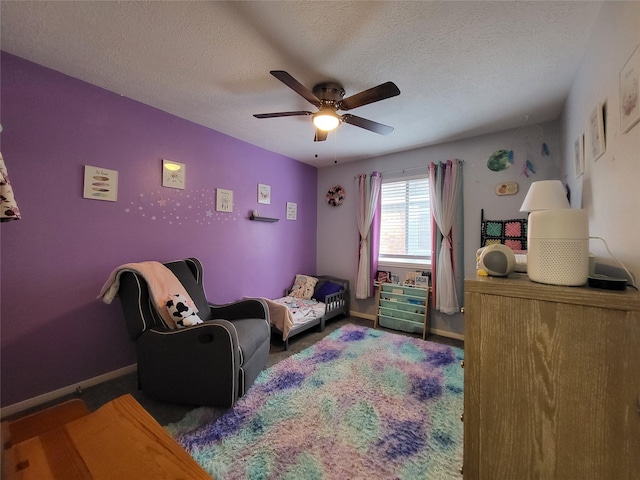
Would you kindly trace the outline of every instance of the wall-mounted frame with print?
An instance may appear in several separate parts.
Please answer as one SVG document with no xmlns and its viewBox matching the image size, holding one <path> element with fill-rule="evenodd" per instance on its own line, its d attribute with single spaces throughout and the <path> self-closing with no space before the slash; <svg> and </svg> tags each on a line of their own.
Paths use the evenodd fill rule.
<svg viewBox="0 0 640 480">
<path fill-rule="evenodd" d="M 186 173 L 186 164 L 181 163 L 170 160 L 164 159 L 162 161 L 162 186 L 165 187 L 179 189 L 185 189 Z"/>
<path fill-rule="evenodd" d="M 598 103 L 589 116 L 588 126 L 589 130 L 589 148 L 591 160 L 595 161 L 603 155 L 605 151 L 605 136 L 603 112 L 603 108 L 602 104 Z"/>
<path fill-rule="evenodd" d="M 574 164 L 575 178 L 578 178 L 584 174 L 585 162 L 585 152 L 584 148 L 585 136 L 582 132 L 575 141 L 574 144 Z"/>
<path fill-rule="evenodd" d="M 258 203 L 263 204 L 270 204 L 271 196 L 271 189 L 269 185 L 262 184 L 258 184 Z"/>
<path fill-rule="evenodd" d="M 225 212 L 233 212 L 233 191 L 219 188 L 216 188 L 216 211 Z"/>
<path fill-rule="evenodd" d="M 636 48 L 620 73 L 619 79 L 620 85 L 620 106 L 621 132 L 626 134 L 640 119 L 640 46 L 636 46 Z"/>
<path fill-rule="evenodd" d="M 297 220 L 297 203 L 291 202 L 287 202 L 286 205 L 286 219 L 289 220 Z"/>
<path fill-rule="evenodd" d="M 88 165 L 84 165 L 84 187 L 83 196 L 84 198 L 107 201 L 117 201 L 118 179 L 118 171 Z"/>
</svg>

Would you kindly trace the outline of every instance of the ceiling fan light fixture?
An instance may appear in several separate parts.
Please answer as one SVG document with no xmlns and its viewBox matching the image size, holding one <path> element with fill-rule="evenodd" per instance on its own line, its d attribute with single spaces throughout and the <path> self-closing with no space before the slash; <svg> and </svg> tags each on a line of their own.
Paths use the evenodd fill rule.
<svg viewBox="0 0 640 480">
<path fill-rule="evenodd" d="M 321 130 L 326 131 L 330 131 L 335 129 L 340 123 L 340 118 L 336 115 L 334 111 L 329 109 L 323 109 L 313 115 L 313 122 L 316 127 Z"/>
</svg>

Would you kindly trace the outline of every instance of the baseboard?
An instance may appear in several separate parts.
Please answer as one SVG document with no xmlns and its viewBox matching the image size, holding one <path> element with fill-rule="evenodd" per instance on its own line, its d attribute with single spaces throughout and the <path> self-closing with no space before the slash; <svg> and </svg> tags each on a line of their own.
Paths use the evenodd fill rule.
<svg viewBox="0 0 640 480">
<path fill-rule="evenodd" d="M 4 407 L 0 411 L 0 418 L 4 418 L 26 410 L 57 399 L 66 395 L 72 394 L 80 389 L 84 389 L 119 377 L 137 371 L 137 363 L 126 367 L 103 374 L 80 382 L 76 384 L 70 385 L 20 402 Z"/>
<path fill-rule="evenodd" d="M 349 315 L 355 317 L 366 319 L 370 320 L 375 322 L 377 316 L 364 313 L 352 311 L 349 311 Z"/>
<path fill-rule="evenodd" d="M 457 333 L 439 329 L 430 328 L 428 333 L 434 334 L 445 337 L 459 340 L 464 341 L 464 335 Z M 359 312 L 351 311 L 350 310 L 349 315 L 351 316 L 370 320 L 375 321 L 377 316 L 373 315 Z"/>
<path fill-rule="evenodd" d="M 430 333 L 445 337 L 459 340 L 464 341 L 464 335 L 462 334 L 457 333 L 444 330 L 436 329 L 431 328 L 429 331 Z"/>
</svg>

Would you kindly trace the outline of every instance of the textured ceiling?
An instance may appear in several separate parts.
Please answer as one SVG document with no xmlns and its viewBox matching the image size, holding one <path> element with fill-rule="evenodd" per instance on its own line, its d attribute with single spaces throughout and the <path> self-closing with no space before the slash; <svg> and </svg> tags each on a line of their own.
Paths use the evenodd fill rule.
<svg viewBox="0 0 640 480">
<path fill-rule="evenodd" d="M 248 142 L 316 166 L 345 162 L 556 119 L 561 109 L 602 2 L 379 1 L 329 2 L 314 1 L 208 2 L 117 2 L 113 1 L 33 2 L 2 0 L 0 49 Z M 316 108 L 268 73 L 272 70 L 285 70 L 308 88 L 326 80 L 341 82 L 348 96 L 390 80 L 400 88 L 402 95 L 355 109 L 349 112 L 396 128 L 389 136 L 382 136 L 344 123 L 323 142 L 313 142 L 314 131 L 310 117 L 255 119 L 253 113 L 305 110 Z M 5 129 L 10 128 L 11 119 L 3 119 Z"/>
</svg>

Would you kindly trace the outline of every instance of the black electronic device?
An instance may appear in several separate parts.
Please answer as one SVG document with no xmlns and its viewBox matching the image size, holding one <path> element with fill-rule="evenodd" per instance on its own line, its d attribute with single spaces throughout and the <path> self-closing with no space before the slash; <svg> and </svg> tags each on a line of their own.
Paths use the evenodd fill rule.
<svg viewBox="0 0 640 480">
<path fill-rule="evenodd" d="M 627 283 L 627 279 L 611 277 L 604 275 L 599 274 L 595 274 L 588 277 L 588 284 L 590 287 L 603 289 L 614 290 L 625 290 Z"/>
</svg>

